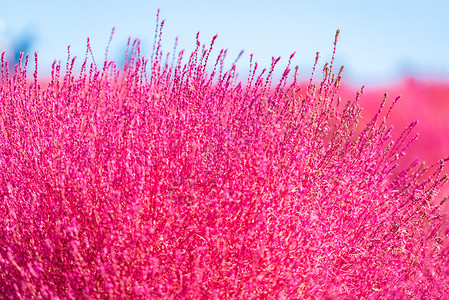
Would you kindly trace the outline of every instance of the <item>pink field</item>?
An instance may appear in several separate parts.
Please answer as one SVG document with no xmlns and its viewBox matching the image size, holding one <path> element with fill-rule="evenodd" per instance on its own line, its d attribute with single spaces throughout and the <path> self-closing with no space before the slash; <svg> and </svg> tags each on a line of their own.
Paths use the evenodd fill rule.
<svg viewBox="0 0 449 300">
<path fill-rule="evenodd" d="M 26 78 L 26 62 L 9 71 L 3 60 L 0 95 L 0 294 L 9 299 L 124 299 L 442 299 L 449 294 L 449 250 L 447 217 L 440 213 L 438 190 L 448 179 L 442 172 L 444 161 L 438 162 L 444 149 L 445 117 L 437 95 L 445 95 L 448 88 L 417 83 L 396 87 L 379 113 L 383 92 L 369 91 L 359 97 L 341 85 L 341 73 L 334 73 L 332 61 L 324 67 L 322 82 L 311 81 L 306 87 L 297 82 L 295 70 L 287 68 L 280 82 L 272 82 L 272 66 L 264 71 L 253 62 L 248 80 L 242 83 L 235 80 L 235 68 L 223 70 L 224 51 L 217 57 L 209 57 L 211 47 L 200 44 L 184 63 L 179 60 L 173 67 L 166 63 L 158 43 L 153 61 L 141 57 L 138 40 L 131 48 L 129 62 L 120 70 L 111 60 L 97 66 L 85 60 L 79 75 L 72 71 L 76 59 L 69 58 L 67 66 L 54 65 L 48 87 L 39 86 L 38 71 L 33 78 Z M 413 153 L 418 153 L 437 165 L 413 163 Z M 390 111 L 395 95 L 403 92 L 405 98 Z M 420 144 L 411 144 L 417 131 L 421 132 Z M 205 71 L 209 60 L 214 70 L 210 73 Z M 434 113 L 423 110 L 434 105 Z M 360 104 L 368 107 L 361 115 Z M 421 118 L 418 130 L 414 119 Z"/>
<path fill-rule="evenodd" d="M 402 169 L 406 163 L 418 157 L 421 161 L 431 165 L 441 159 L 449 156 L 449 80 L 421 79 L 410 78 L 403 78 L 399 83 L 392 85 L 388 85 L 373 88 L 367 87 L 361 99 L 361 105 L 364 109 L 362 113 L 363 120 L 369 120 L 372 115 L 377 111 L 379 100 L 383 98 L 384 93 L 388 93 L 390 101 L 401 95 L 401 97 L 391 115 L 389 123 L 393 125 L 395 129 L 396 135 L 413 120 L 419 120 L 416 131 L 419 135 L 418 140 L 412 144 L 406 153 L 406 158 L 398 169 Z M 343 86 L 341 90 L 341 96 L 351 99 L 357 89 Z M 449 196 L 449 186 L 445 186 L 437 199 L 442 200 L 444 196 Z M 447 167 L 443 170 L 447 173 Z M 360 122 L 364 124 L 367 122 Z"/>
</svg>

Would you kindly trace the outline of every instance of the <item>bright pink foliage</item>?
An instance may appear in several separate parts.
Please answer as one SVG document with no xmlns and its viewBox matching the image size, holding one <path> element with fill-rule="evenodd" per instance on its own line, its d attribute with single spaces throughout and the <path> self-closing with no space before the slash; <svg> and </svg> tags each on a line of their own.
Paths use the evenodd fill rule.
<svg viewBox="0 0 449 300">
<path fill-rule="evenodd" d="M 359 95 L 352 101 L 339 105 L 340 73 L 333 75 L 332 62 L 324 67 L 322 82 L 301 89 L 295 73 L 290 81 L 288 67 L 279 83 L 271 88 L 271 76 L 276 60 L 268 71 L 253 64 L 247 84 L 236 81 L 235 66 L 228 71 L 222 70 L 226 51 L 221 51 L 210 74 L 205 71 L 211 48 L 198 46 L 185 64 L 180 59 L 172 67 L 165 63 L 158 43 L 153 61 L 140 58 L 139 42 L 135 42 L 123 70 L 107 59 L 103 68 L 83 64 L 80 74 L 75 76 L 72 70 L 75 60 L 69 58 L 65 73 L 55 63 L 48 87 L 38 85 L 36 70 L 34 82 L 27 84 L 26 69 L 19 64 L 11 77 L 3 61 L 0 95 L 0 293 L 7 298 L 129 298 L 133 299 L 222 298 L 243 299 L 266 298 L 441 298 L 449 293 L 449 246 L 444 221 L 432 199 L 447 177 L 441 174 L 442 163 L 422 168 L 415 164 L 394 176 L 391 172 L 414 136 L 410 134 L 416 123 L 411 123 L 394 142 L 382 115 L 388 122 L 389 109 L 379 112 L 359 131 Z"/>
<path fill-rule="evenodd" d="M 449 155 L 449 83 L 442 80 L 426 79 L 404 78 L 400 82 L 380 87 L 367 87 L 361 99 L 361 105 L 363 108 L 362 117 L 369 118 L 377 111 L 378 105 L 378 100 L 386 91 L 391 95 L 401 95 L 401 99 L 396 106 L 390 117 L 389 123 L 393 125 L 396 129 L 404 128 L 411 119 L 419 120 L 418 130 L 420 135 L 419 140 L 410 147 L 406 154 L 407 160 L 412 160 L 417 157 L 426 162 L 431 163 Z M 354 89 L 345 84 L 340 91 L 341 98 L 350 99 L 354 95 Z M 446 185 L 443 190 L 437 198 L 441 201 L 444 195 L 449 195 L 449 185 Z M 401 166 L 405 166 L 406 160 L 403 160 Z M 447 172 L 447 165 L 444 170 Z M 446 202 L 446 209 L 449 209 Z"/>
</svg>

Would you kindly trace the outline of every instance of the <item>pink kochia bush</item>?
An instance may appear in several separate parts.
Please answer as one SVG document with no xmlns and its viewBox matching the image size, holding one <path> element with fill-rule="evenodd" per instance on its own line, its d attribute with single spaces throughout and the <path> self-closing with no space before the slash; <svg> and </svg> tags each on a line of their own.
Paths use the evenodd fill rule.
<svg viewBox="0 0 449 300">
<path fill-rule="evenodd" d="M 359 298 L 445 298 L 449 292 L 449 257 L 446 219 L 433 199 L 447 177 L 440 173 L 445 160 L 424 167 L 417 161 L 409 162 L 410 167 L 398 172 L 391 172 L 414 139 L 412 122 L 395 141 L 386 122 L 394 102 L 385 97 L 378 112 L 360 129 L 360 92 L 349 102 L 338 97 L 342 73 L 333 74 L 333 60 L 324 66 L 321 81 L 301 89 L 297 72 L 290 72 L 290 63 L 277 84 L 272 84 L 273 70 L 279 59 L 274 59 L 270 68 L 261 70 L 256 63 L 251 63 L 248 81 L 237 81 L 234 64 L 228 72 L 223 66 L 226 52 L 222 50 L 212 65 L 207 65 L 215 37 L 210 46 L 198 46 L 185 63 L 182 51 L 171 66 L 161 52 L 159 36 L 151 61 L 141 57 L 138 40 L 132 45 L 123 68 L 106 59 L 102 68 L 86 58 L 78 74 L 74 75 L 75 58 L 69 57 L 65 69 L 55 62 L 48 85 L 38 83 L 36 53 L 34 78 L 27 79 L 28 57 L 19 63 L 11 75 L 3 58 L 0 98 L 0 294 L 11 299 L 49 298 L 169 299 L 192 298 L 266 299 Z"/>
<path fill-rule="evenodd" d="M 379 87 L 367 87 L 364 92 L 361 102 L 363 109 L 361 116 L 364 118 L 371 118 L 374 113 L 378 110 L 379 97 L 387 91 L 391 94 L 397 95 L 401 94 L 405 100 L 399 101 L 392 112 L 389 118 L 389 123 L 396 128 L 404 128 L 411 119 L 419 120 L 419 142 L 413 143 L 407 152 L 406 156 L 394 172 L 399 172 L 406 165 L 408 161 L 418 157 L 422 160 L 428 162 L 432 162 L 449 155 L 449 82 L 443 80 L 427 79 L 420 79 L 409 77 L 404 77 L 400 82 Z M 351 97 L 354 93 L 355 89 L 350 87 L 346 84 L 340 88 L 339 95 L 346 98 Z M 449 194 L 449 185 L 445 185 L 435 199 L 440 201 Z M 449 170 L 447 164 L 444 166 L 443 173 Z M 446 201 L 443 209 L 448 210 L 448 204 Z M 395 130 L 397 135 L 400 131 Z"/>
</svg>

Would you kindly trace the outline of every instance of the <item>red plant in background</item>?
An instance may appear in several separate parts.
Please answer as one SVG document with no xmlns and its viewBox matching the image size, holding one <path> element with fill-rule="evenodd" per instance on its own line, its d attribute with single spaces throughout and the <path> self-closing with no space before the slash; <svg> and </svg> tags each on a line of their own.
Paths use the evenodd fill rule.
<svg viewBox="0 0 449 300">
<path fill-rule="evenodd" d="M 361 106 L 363 107 L 362 118 L 367 119 L 377 111 L 378 105 L 378 100 L 386 90 L 390 95 L 402 95 L 402 99 L 399 101 L 391 115 L 389 123 L 398 128 L 404 128 L 411 119 L 419 120 L 419 142 L 412 144 L 406 154 L 407 160 L 412 160 L 417 157 L 424 162 L 430 163 L 449 155 L 449 135 L 449 83 L 443 81 L 415 79 L 413 78 L 405 78 L 397 84 L 373 88 L 369 87 L 366 89 L 361 100 Z M 355 90 L 347 85 L 342 87 L 339 93 L 342 98 L 347 99 L 352 98 Z M 445 195 L 449 195 L 449 186 L 445 186 L 437 198 L 441 202 Z M 405 159 L 397 170 L 400 171 L 401 167 L 405 166 L 406 161 Z"/>
<path fill-rule="evenodd" d="M 50 82 L 45 89 L 38 84 L 36 70 L 33 83 L 27 84 L 26 65 L 17 64 L 13 77 L 8 75 L 8 67 L 2 63 L 0 98 L 0 292 L 8 298 L 131 298 L 135 299 L 208 298 L 321 298 L 333 296 L 367 298 L 440 298 L 448 294 L 449 273 L 447 232 L 441 225 L 445 222 L 432 198 L 447 178 L 441 174 L 443 162 L 427 167 L 412 166 L 393 176 L 392 171 L 413 138 L 410 133 L 417 123 L 411 123 L 396 140 L 391 139 L 391 129 L 380 118 L 385 102 L 364 129 L 356 133 L 360 116 L 359 95 L 353 100 L 339 105 L 340 74 L 333 74 L 333 60 L 323 68 L 323 81 L 301 90 L 295 73 L 289 84 L 290 66 L 273 89 L 271 77 L 276 59 L 269 70 L 261 70 L 254 62 L 247 84 L 236 81 L 235 66 L 225 72 L 222 67 L 227 51 L 221 51 L 210 74 L 205 71 L 215 36 L 209 49 L 198 44 L 186 63 L 182 64 L 183 51 L 174 67 L 164 64 L 159 41 L 152 61 L 141 57 L 138 40 L 133 44 L 130 57 L 122 70 L 107 59 L 101 69 L 85 60 L 79 75 L 73 75 L 74 60 L 69 57 L 65 73 L 61 74 L 61 65 L 54 63 Z"/>
</svg>

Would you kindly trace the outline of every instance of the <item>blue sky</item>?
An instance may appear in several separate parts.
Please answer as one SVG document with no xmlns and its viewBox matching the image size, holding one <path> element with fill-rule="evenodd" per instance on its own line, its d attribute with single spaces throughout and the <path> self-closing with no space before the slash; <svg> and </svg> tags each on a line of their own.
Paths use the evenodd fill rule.
<svg viewBox="0 0 449 300">
<path fill-rule="evenodd" d="M 256 60 L 264 66 L 269 66 L 272 56 L 281 56 L 284 66 L 291 52 L 297 52 L 293 63 L 300 66 L 300 73 L 305 80 L 310 74 L 316 51 L 322 54 L 321 66 L 330 58 L 335 31 L 340 28 L 341 33 L 337 51 L 337 65 L 345 65 L 345 78 L 357 84 L 377 82 L 384 83 L 406 74 L 424 77 L 428 76 L 449 78 L 449 1 L 444 0 L 426 1 L 405 0 L 351 1 L 347 0 L 333 1 L 242 1 L 201 1 L 197 0 L 181 1 L 137 1 L 133 0 L 121 1 L 35 1 L 23 0 L 19 2 L 5 1 L 0 12 L 0 49 L 12 52 L 11 48 L 27 48 L 31 53 L 38 49 L 40 69 L 49 69 L 53 59 L 65 61 L 67 46 L 71 44 L 72 54 L 84 58 L 86 38 L 90 37 L 96 60 L 102 61 L 112 27 L 116 28 L 110 51 L 110 58 L 118 59 L 122 57 L 128 37 L 142 39 L 144 56 L 151 56 L 157 8 L 161 8 L 161 19 L 167 19 L 163 35 L 163 48 L 167 53 L 172 51 L 175 37 L 179 36 L 179 49 L 193 50 L 196 32 L 200 31 L 200 41 L 209 43 L 213 35 L 219 34 L 215 49 L 228 48 L 229 52 L 228 62 L 231 63 L 241 50 L 245 50 L 245 54 L 239 63 L 239 72 L 244 74 L 249 67 L 248 56 L 252 52 Z M 20 42 L 29 41 L 27 45 Z"/>
</svg>

